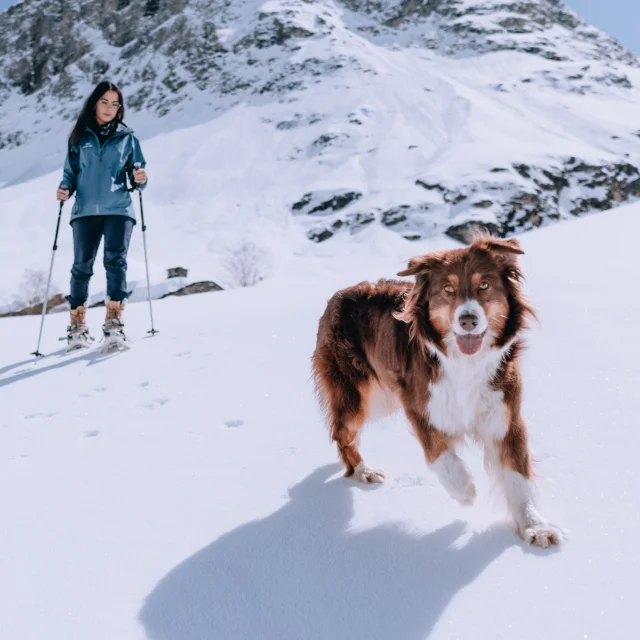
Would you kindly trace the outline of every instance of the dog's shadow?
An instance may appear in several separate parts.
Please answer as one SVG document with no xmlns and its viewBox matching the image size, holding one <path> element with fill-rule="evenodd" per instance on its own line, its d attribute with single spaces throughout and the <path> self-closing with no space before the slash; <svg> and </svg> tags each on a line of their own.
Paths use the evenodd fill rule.
<svg viewBox="0 0 640 640">
<path fill-rule="evenodd" d="M 327 481 L 339 468 L 331 464 L 315 471 L 290 491 L 290 501 L 277 512 L 229 532 L 170 571 L 147 598 L 139 616 L 150 640 L 353 640 L 425 640 L 456 593 L 471 582 L 497 557 L 517 542 L 513 533 L 503 524 L 471 537 L 460 549 L 451 546 L 465 529 L 459 521 L 423 536 L 410 534 L 397 525 L 381 526 L 361 532 L 350 532 L 353 483 L 342 478 Z"/>
</svg>

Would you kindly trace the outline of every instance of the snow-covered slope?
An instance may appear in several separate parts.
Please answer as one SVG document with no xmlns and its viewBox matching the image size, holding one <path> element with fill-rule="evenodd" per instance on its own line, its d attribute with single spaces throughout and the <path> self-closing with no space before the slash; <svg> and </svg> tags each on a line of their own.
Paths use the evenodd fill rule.
<svg viewBox="0 0 640 640">
<path fill-rule="evenodd" d="M 369 490 L 342 478 L 308 380 L 317 323 L 328 296 L 337 288 L 367 278 L 393 275 L 410 255 L 438 245 L 421 241 L 409 245 L 397 236 L 380 237 L 372 227 L 352 239 L 349 253 L 291 258 L 289 269 L 254 288 L 159 301 L 154 310 L 160 335 L 147 339 L 148 309 L 144 303 L 129 305 L 127 318 L 134 350 L 104 359 L 94 352 L 62 358 L 56 353 L 65 318 L 51 315 L 45 327 L 44 350 L 53 354 L 35 365 L 27 358 L 37 336 L 38 318 L 0 319 L 3 347 L 0 365 L 0 593 L 3 637 L 25 640 L 143 640 L 285 640 L 368 639 L 448 640 L 452 638 L 540 640 L 597 639 L 633 640 L 638 634 L 633 604 L 637 580 L 640 476 L 637 471 L 640 343 L 637 339 L 638 298 L 634 293 L 640 208 L 639 204 L 522 236 L 528 289 L 541 317 L 525 359 L 525 409 L 536 454 L 542 505 L 549 518 L 570 530 L 570 540 L 560 552 L 540 552 L 524 547 L 504 523 L 474 447 L 466 452 L 481 487 L 477 505 L 465 511 L 452 503 L 425 466 L 420 449 L 400 417 L 366 429 L 362 448 L 369 462 L 388 471 L 388 484 Z M 88 319 L 95 332 L 101 323 L 100 311 L 91 310 Z"/>
<path fill-rule="evenodd" d="M 473 220 L 507 231 L 524 229 L 595 208 L 608 208 L 640 189 L 632 159 L 619 160 L 640 146 L 640 138 L 622 134 L 637 125 L 637 103 L 630 99 L 630 90 L 610 91 L 583 96 L 555 89 L 518 85 L 518 78 L 548 63 L 530 55 L 501 52 L 462 61 L 429 57 L 419 49 L 389 50 L 360 41 L 363 56 L 376 64 L 376 76 L 346 72 L 322 79 L 322 87 L 299 93 L 295 102 L 242 103 L 209 122 L 157 135 L 143 142 L 152 181 L 145 195 L 153 281 L 162 281 L 166 268 L 182 264 L 200 279 L 225 280 L 224 255 L 247 239 L 262 245 L 275 269 L 286 268 L 292 255 L 317 252 L 307 238 L 321 239 L 373 227 L 408 238 L 431 237 Z M 0 303 L 8 304 L 18 292 L 22 271 L 47 268 L 57 209 L 53 196 L 61 175 L 58 171 L 0 191 L 3 225 L 0 248 L 11 269 L 0 272 Z M 65 294 L 71 260 L 71 235 L 64 224 L 54 279 Z M 141 282 L 145 276 L 138 234 L 131 255 L 131 280 Z M 504 81 L 511 79 L 511 93 L 505 94 L 486 88 L 497 66 Z"/>
<path fill-rule="evenodd" d="M 106 75 L 122 83 L 130 108 L 127 120 L 144 140 L 153 187 L 148 193 L 156 217 L 181 221 L 172 225 L 172 239 L 198 256 L 220 243 L 214 230 L 235 226 L 257 236 L 265 225 L 282 235 L 290 227 L 315 242 L 375 224 L 414 240 L 445 232 L 464 239 L 470 224 L 480 223 L 497 233 L 509 234 L 587 212 L 609 208 L 640 194 L 640 133 L 637 116 L 640 100 L 639 60 L 608 36 L 587 25 L 557 0 L 471 1 L 384 0 L 379 2 L 278 0 L 203 0 L 175 3 L 112 0 L 102 3 L 28 0 L 0 15 L 0 120 L 0 183 L 11 184 L 41 176 L 62 165 L 67 131 L 82 101 L 95 82 Z M 6 214 L 45 222 L 47 202 L 36 183 L 0 192 Z M 7 235 L 1 243 L 15 247 L 15 236 Z M 189 236 L 197 228 L 199 241 L 192 245 Z M 42 177 L 49 189 L 56 178 Z"/>
</svg>

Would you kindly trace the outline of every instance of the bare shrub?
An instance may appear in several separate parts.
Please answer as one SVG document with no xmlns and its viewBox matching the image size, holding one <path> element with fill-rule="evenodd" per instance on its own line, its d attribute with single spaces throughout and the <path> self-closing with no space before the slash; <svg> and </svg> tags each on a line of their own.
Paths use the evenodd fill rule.
<svg viewBox="0 0 640 640">
<path fill-rule="evenodd" d="M 48 274 L 46 271 L 40 270 L 26 269 L 20 281 L 18 292 L 15 297 L 15 302 L 23 307 L 30 307 L 42 303 L 46 293 L 46 289 Z M 58 286 L 52 281 L 49 292 L 49 297 L 58 292 Z"/>
<path fill-rule="evenodd" d="M 223 263 L 223 265 L 227 271 L 234 286 L 245 287 L 253 286 L 264 279 L 268 265 L 268 256 L 266 252 L 253 242 L 245 240 L 235 247 L 228 251 Z"/>
</svg>

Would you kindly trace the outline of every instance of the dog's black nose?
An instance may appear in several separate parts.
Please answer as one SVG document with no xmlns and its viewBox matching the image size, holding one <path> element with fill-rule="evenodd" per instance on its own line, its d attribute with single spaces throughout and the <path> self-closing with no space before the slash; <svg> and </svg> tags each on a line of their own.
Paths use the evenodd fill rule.
<svg viewBox="0 0 640 640">
<path fill-rule="evenodd" d="M 465 331 L 471 332 L 478 326 L 479 322 L 479 317 L 473 314 L 468 313 L 460 316 L 459 321 L 461 328 Z"/>
</svg>

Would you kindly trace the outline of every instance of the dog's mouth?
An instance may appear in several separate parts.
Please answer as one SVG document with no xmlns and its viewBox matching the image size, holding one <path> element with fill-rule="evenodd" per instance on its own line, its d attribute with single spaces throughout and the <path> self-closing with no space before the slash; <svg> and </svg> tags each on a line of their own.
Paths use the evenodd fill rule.
<svg viewBox="0 0 640 640">
<path fill-rule="evenodd" d="M 473 355 L 480 350 L 486 332 L 479 334 L 466 334 L 462 335 L 456 334 L 456 343 L 461 352 L 466 355 Z"/>
</svg>

